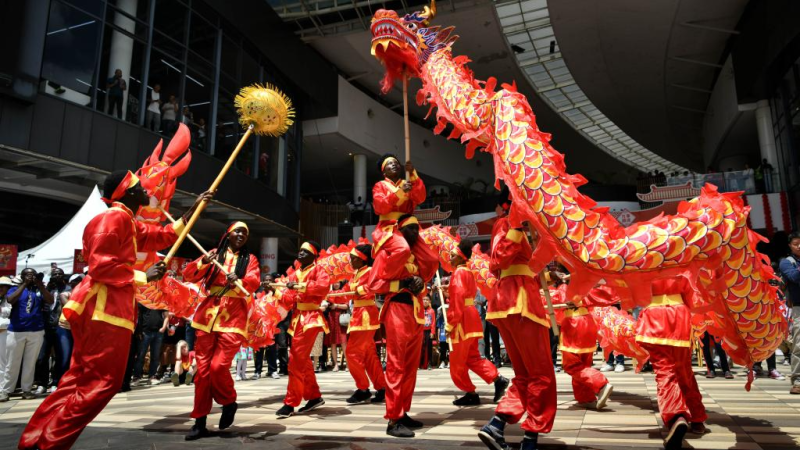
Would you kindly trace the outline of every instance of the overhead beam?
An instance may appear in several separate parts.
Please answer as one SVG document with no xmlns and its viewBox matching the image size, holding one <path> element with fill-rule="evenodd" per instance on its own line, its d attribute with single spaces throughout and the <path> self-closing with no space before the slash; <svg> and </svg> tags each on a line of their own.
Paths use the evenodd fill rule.
<svg viewBox="0 0 800 450">
<path fill-rule="evenodd" d="M 705 115 L 710 114 L 706 111 L 695 108 L 677 105 L 670 105 L 670 107 L 681 110 L 700 114 Z"/>
<path fill-rule="evenodd" d="M 680 25 L 692 28 L 702 29 L 703 30 L 717 32 L 727 34 L 735 35 L 739 35 L 740 31 L 705 25 L 698 22 L 682 22 Z"/>
<path fill-rule="evenodd" d="M 671 83 L 670 86 L 675 88 L 680 89 L 697 92 L 700 92 L 706 94 L 711 94 L 713 91 L 706 89 L 691 86 L 675 83 Z"/>
<path fill-rule="evenodd" d="M 681 62 L 692 64 L 699 65 L 716 68 L 720 69 L 723 68 L 723 65 L 694 59 L 690 58 L 680 57 L 670 57 L 670 59 Z"/>
</svg>

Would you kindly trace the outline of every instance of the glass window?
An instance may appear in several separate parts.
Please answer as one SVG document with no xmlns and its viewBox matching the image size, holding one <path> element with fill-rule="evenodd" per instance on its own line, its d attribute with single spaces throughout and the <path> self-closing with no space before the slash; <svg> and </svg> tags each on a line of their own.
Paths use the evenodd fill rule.
<svg viewBox="0 0 800 450">
<path fill-rule="evenodd" d="M 197 71 L 195 67 L 190 64 L 186 75 L 183 116 L 184 123 L 189 127 L 192 132 L 192 146 L 202 151 L 208 151 L 207 134 L 207 124 L 209 121 L 211 110 L 211 104 L 213 89 L 213 81 L 208 78 L 205 73 Z"/>
<path fill-rule="evenodd" d="M 97 102 L 98 109 L 130 122 L 137 123 L 139 111 L 142 85 L 141 84 L 145 45 L 134 38 L 129 34 L 107 25 L 104 30 L 103 45 L 101 56 L 100 79 Z"/>
<path fill-rule="evenodd" d="M 265 136 L 261 136 L 259 144 L 258 175 L 258 179 L 272 189 L 277 191 L 277 178 L 279 150 L 279 138 Z"/>
<path fill-rule="evenodd" d="M 141 20 L 137 20 L 134 15 L 136 11 L 136 2 L 125 2 L 117 1 L 122 6 L 116 7 L 110 5 L 107 9 L 106 20 L 106 25 L 112 25 L 118 29 L 143 40 L 147 39 L 148 30 L 147 19 Z M 142 0 L 137 3 L 147 3 Z"/>
<path fill-rule="evenodd" d="M 161 85 L 161 132 L 167 136 L 171 136 L 177 128 L 177 120 L 179 119 L 180 107 L 180 97 L 181 81 L 183 76 L 184 68 L 183 64 L 179 62 L 167 55 L 155 49 L 154 48 L 151 54 L 149 83 L 151 87 L 157 84 Z"/>
<path fill-rule="evenodd" d="M 95 77 L 98 37 L 101 25 L 97 20 L 73 8 L 55 1 L 51 5 L 42 65 L 42 91 L 56 95 L 76 103 L 86 106 L 91 104 L 92 89 L 96 82 Z"/>
<path fill-rule="evenodd" d="M 156 31 L 162 33 L 176 42 L 180 44 L 185 44 L 185 33 L 188 10 L 187 6 L 177 0 L 158 0 L 156 3 L 154 22 L 154 27 Z"/>
<path fill-rule="evenodd" d="M 102 16 L 104 9 L 104 2 L 101 0 L 67 0 L 66 4 L 67 3 L 88 13 L 97 16 L 98 18 Z"/>
<path fill-rule="evenodd" d="M 148 9 L 150 1 L 146 0 L 107 0 L 107 2 L 109 9 L 116 8 L 123 11 L 128 15 L 146 23 L 149 21 Z M 84 0 L 81 2 L 90 2 L 94 0 Z"/>
<path fill-rule="evenodd" d="M 189 38 L 188 47 L 190 51 L 195 53 L 208 61 L 215 61 L 215 49 L 217 32 L 218 28 L 198 15 L 193 13 L 191 17 L 191 27 L 189 33 Z"/>
<path fill-rule="evenodd" d="M 248 51 L 249 49 L 245 47 L 242 53 L 241 75 L 240 82 L 240 87 L 248 86 L 254 83 L 260 82 L 260 67 L 258 63 L 258 54 L 254 51 Z"/>
<path fill-rule="evenodd" d="M 238 79 L 239 75 L 239 54 L 241 47 L 226 33 L 223 37 L 222 45 L 221 68 L 222 73 L 228 74 L 230 76 L 234 79 Z"/>
</svg>

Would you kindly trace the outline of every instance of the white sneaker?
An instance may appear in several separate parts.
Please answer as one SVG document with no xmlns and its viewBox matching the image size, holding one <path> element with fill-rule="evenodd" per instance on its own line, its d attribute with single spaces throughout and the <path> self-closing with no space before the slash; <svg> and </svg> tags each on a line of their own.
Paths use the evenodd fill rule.
<svg viewBox="0 0 800 450">
<path fill-rule="evenodd" d="M 600 372 L 604 372 L 613 371 L 614 369 L 615 368 L 611 365 L 606 363 L 600 369 L 599 368 Z"/>
<path fill-rule="evenodd" d="M 276 371 L 277 372 L 273 372 L 271 376 L 272 376 L 273 379 L 280 379 L 281 377 L 280 373 Z"/>
<path fill-rule="evenodd" d="M 235 381 L 242 381 L 242 378 L 241 377 L 237 375 L 235 378 Z"/>
<path fill-rule="evenodd" d="M 623 364 L 617 364 L 614 369 L 614 372 L 619 373 L 625 372 L 626 369 L 625 368 Z"/>
<path fill-rule="evenodd" d="M 438 368 L 440 369 L 444 369 L 445 368 L 445 364 L 443 361 L 439 366 Z"/>
<path fill-rule="evenodd" d="M 40 395 L 44 394 L 46 392 L 46 388 L 43 386 L 38 386 L 36 390 L 35 389 L 35 394 Z"/>
<path fill-rule="evenodd" d="M 57 388 L 56 386 L 51 386 L 49 390 L 49 394 L 50 392 L 51 394 L 55 392 Z"/>
</svg>

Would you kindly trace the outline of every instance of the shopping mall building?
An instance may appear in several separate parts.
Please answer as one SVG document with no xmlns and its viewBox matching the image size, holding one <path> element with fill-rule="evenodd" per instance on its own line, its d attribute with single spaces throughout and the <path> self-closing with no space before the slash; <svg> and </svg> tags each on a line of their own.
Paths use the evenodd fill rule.
<svg viewBox="0 0 800 450">
<path fill-rule="evenodd" d="M 384 70 L 370 54 L 370 19 L 377 7 L 413 13 L 427 3 L 420 0 L 361 1 L 321 0 L 31 0 L 5 3 L 0 29 L 4 49 L 0 64 L 0 244 L 16 244 L 21 252 L 48 239 L 67 223 L 109 171 L 139 168 L 161 139 L 169 140 L 178 123 L 186 123 L 192 134 L 190 170 L 180 178 L 172 210 L 179 213 L 214 179 L 242 135 L 233 101 L 240 87 L 267 82 L 287 93 L 296 107 L 296 122 L 284 136 L 250 138 L 194 234 L 211 247 L 229 221 L 242 219 L 250 224 L 253 250 L 261 249 L 265 264 L 282 269 L 292 261 L 298 238 L 311 237 L 328 245 L 367 232 L 374 221 L 368 207 L 370 188 L 378 179 L 377 159 L 386 152 L 403 155 L 403 99 L 399 88 L 381 96 L 378 85 Z M 644 219 L 692 195 L 707 180 L 726 190 L 744 190 L 753 209 L 753 226 L 771 234 L 797 227 L 800 179 L 800 4 L 787 0 L 659 1 L 655 2 L 556 0 L 447 0 L 439 3 L 435 24 L 457 27 L 454 53 L 468 55 L 477 79 L 496 77 L 500 83 L 515 83 L 531 102 L 541 129 L 553 134 L 552 145 L 566 155 L 567 169 L 591 180 L 583 191 L 614 210 L 622 223 Z M 482 240 L 493 207 L 493 162 L 487 153 L 467 161 L 462 144 L 431 133 L 435 124 L 413 100 L 419 81 L 413 80 L 411 113 L 411 158 L 429 187 L 430 200 L 421 207 L 429 221 L 459 226 L 459 233 Z M 162 104 L 149 109 L 156 88 Z M 116 70 L 125 86 L 120 100 Z M 351 213 L 347 203 L 366 206 Z M 196 255 L 187 246 L 183 256 Z"/>
</svg>

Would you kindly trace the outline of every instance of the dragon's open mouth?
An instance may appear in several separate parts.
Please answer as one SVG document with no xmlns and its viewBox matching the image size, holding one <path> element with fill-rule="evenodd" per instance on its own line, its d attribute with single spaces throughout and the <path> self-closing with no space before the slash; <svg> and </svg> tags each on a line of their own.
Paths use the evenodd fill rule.
<svg viewBox="0 0 800 450">
<path fill-rule="evenodd" d="M 397 15 L 394 11 L 379 10 L 374 17 L 371 26 L 372 35 L 371 54 L 382 60 L 391 57 L 394 52 L 406 53 L 407 52 L 416 56 L 418 43 L 418 39 L 415 33 L 404 26 Z M 400 59 L 407 59 L 407 57 L 399 58 Z"/>
</svg>

